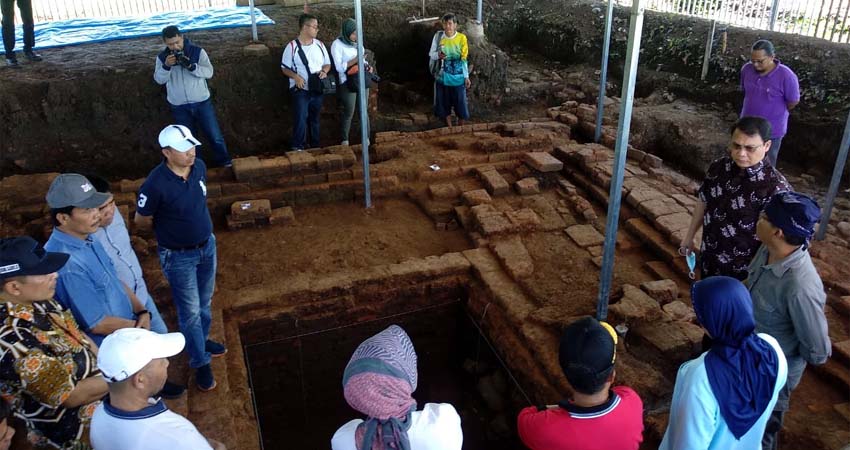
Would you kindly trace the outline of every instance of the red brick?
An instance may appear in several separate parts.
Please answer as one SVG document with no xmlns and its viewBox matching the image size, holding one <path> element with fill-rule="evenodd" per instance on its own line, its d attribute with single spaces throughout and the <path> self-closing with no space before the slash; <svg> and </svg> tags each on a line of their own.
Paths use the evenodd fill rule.
<svg viewBox="0 0 850 450">
<path fill-rule="evenodd" d="M 630 325 L 639 322 L 654 322 L 661 318 L 662 311 L 658 302 L 634 286 L 627 284 L 623 286 L 623 297 L 618 301 L 610 306 L 611 313 L 618 319 L 617 322 L 628 322 Z"/>
<path fill-rule="evenodd" d="M 327 175 L 329 182 L 341 181 L 346 180 L 352 180 L 352 175 L 351 171 L 343 170 L 344 171 L 333 172 L 329 172 Z"/>
<path fill-rule="evenodd" d="M 508 211 L 504 213 L 505 216 L 517 229 L 525 231 L 533 231 L 539 228 L 543 222 L 535 211 L 529 208 L 523 208 L 518 210 Z"/>
<path fill-rule="evenodd" d="M 249 181 L 262 173 L 262 167 L 259 158 L 252 156 L 251 157 L 237 158 L 232 160 L 233 166 L 234 177 L 239 181 Z"/>
<path fill-rule="evenodd" d="M 631 160 L 635 161 L 639 163 L 642 162 L 646 155 L 646 153 L 631 146 L 629 146 L 627 152 L 627 158 Z"/>
<path fill-rule="evenodd" d="M 695 319 L 695 314 L 692 308 L 681 301 L 676 300 L 662 306 L 662 310 L 673 320 L 690 322 Z"/>
<path fill-rule="evenodd" d="M 259 219 L 262 218 L 268 218 L 271 213 L 271 205 L 269 199 L 254 199 L 250 200 L 235 201 L 231 206 L 231 215 L 233 219 L 238 221 Z"/>
<path fill-rule="evenodd" d="M 228 215 L 226 219 L 228 230 L 235 231 L 243 229 L 252 228 L 256 227 L 255 219 L 247 219 L 241 220 L 232 216 Z"/>
<path fill-rule="evenodd" d="M 687 214 L 687 210 L 670 197 L 664 196 L 665 197 L 645 201 L 640 203 L 637 208 L 639 212 L 650 219 L 655 220 L 663 216 L 679 213 Z M 668 235 L 675 230 L 667 232 Z"/>
<path fill-rule="evenodd" d="M 544 152 L 528 152 L 523 155 L 523 161 L 534 169 L 540 172 L 556 172 L 563 169 L 563 163 L 559 160 L 548 153 Z"/>
<path fill-rule="evenodd" d="M 316 157 L 317 170 L 320 172 L 330 172 L 342 170 L 344 166 L 344 161 L 342 155 L 332 154 L 324 154 Z"/>
<path fill-rule="evenodd" d="M 490 246 L 502 265 L 511 277 L 517 280 L 530 276 L 534 270 L 533 260 L 521 240 L 517 235 L 509 238 L 490 242 Z"/>
<path fill-rule="evenodd" d="M 293 174 L 301 174 L 316 171 L 316 158 L 311 153 L 304 151 L 299 152 L 295 151 L 286 152 L 286 156 L 289 160 L 291 165 L 291 170 Z"/>
<path fill-rule="evenodd" d="M 323 173 L 318 173 L 316 174 L 305 174 L 303 178 L 305 185 L 312 185 L 325 183 L 329 180 L 327 174 Z"/>
<path fill-rule="evenodd" d="M 429 190 L 430 194 L 433 199 L 444 200 L 452 200 L 456 198 L 460 195 L 460 191 L 458 189 L 454 184 L 450 183 L 441 183 L 437 184 L 433 184 L 429 185 Z"/>
<path fill-rule="evenodd" d="M 689 226 L 692 219 L 691 215 L 686 212 L 681 212 L 664 216 L 657 218 L 655 223 L 657 228 L 669 237 L 673 237 L 674 233 L 678 236 L 683 236 Z"/>
<path fill-rule="evenodd" d="M 264 177 L 276 177 L 288 175 L 290 172 L 290 163 L 288 158 L 284 157 L 276 157 L 274 158 L 264 159 L 260 160 L 261 174 Z"/>
<path fill-rule="evenodd" d="M 565 230 L 566 234 L 579 246 L 583 248 L 602 244 L 604 241 L 604 236 L 600 233 L 591 225 L 574 225 Z"/>
<path fill-rule="evenodd" d="M 646 186 L 648 187 L 632 188 L 626 198 L 626 203 L 635 208 L 637 208 L 642 203 L 646 201 L 657 199 L 665 198 L 667 195 L 653 188 Z"/>
<path fill-rule="evenodd" d="M 684 361 L 691 358 L 700 352 L 704 332 L 701 327 L 687 322 L 675 321 L 671 322 L 657 321 L 653 323 L 642 323 L 632 328 L 634 333 L 651 346 L 661 352 L 665 360 L 676 361 Z"/>
<path fill-rule="evenodd" d="M 641 165 L 652 168 L 661 168 L 663 164 L 663 160 L 657 156 L 647 153 L 643 159 Z"/>
<path fill-rule="evenodd" d="M 675 301 L 678 296 L 678 286 L 674 281 L 667 279 L 641 283 L 641 288 L 649 295 L 662 304 L 666 304 Z"/>
<path fill-rule="evenodd" d="M 531 195 L 540 193 L 539 182 L 536 178 L 523 178 L 515 183 L 516 191 L 521 195 Z"/>
<path fill-rule="evenodd" d="M 284 207 L 278 208 L 272 210 L 269 219 L 270 225 L 282 225 L 290 223 L 294 221 L 294 214 L 292 208 L 288 206 Z"/>
<path fill-rule="evenodd" d="M 572 127 L 579 123 L 579 119 L 576 115 L 569 112 L 561 112 L 557 117 L 558 121 Z"/>
<path fill-rule="evenodd" d="M 220 186 L 221 194 L 225 196 L 232 195 L 242 194 L 250 192 L 251 190 L 250 184 L 246 183 L 221 183 Z"/>
<path fill-rule="evenodd" d="M 510 192 L 510 187 L 506 180 L 495 170 L 492 170 L 479 173 L 487 190 L 491 195 L 496 196 L 504 195 Z"/>
</svg>

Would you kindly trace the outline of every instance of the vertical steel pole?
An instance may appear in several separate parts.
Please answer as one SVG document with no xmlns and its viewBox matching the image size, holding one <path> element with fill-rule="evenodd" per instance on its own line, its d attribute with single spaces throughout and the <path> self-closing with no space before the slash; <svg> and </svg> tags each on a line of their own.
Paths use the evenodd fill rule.
<svg viewBox="0 0 850 450">
<path fill-rule="evenodd" d="M 706 43 L 706 46 L 703 64 L 701 78 L 703 81 L 706 79 L 708 71 L 710 59 L 713 47 L 713 41 L 715 33 L 716 25 L 716 20 L 712 20 Z"/>
<path fill-rule="evenodd" d="M 769 22 L 769 30 L 775 31 L 775 25 L 778 15 L 779 6 L 780 0 L 773 0 L 771 10 Z"/>
<path fill-rule="evenodd" d="M 826 233 L 834 202 L 839 188 L 840 182 L 847 159 L 850 148 L 850 113 L 848 116 L 833 173 L 832 178 L 826 199 L 826 203 L 824 206 L 819 228 L 816 235 L 816 240 L 823 240 Z"/>
<path fill-rule="evenodd" d="M 631 119 L 644 15 L 642 0 L 635 0 L 632 7 L 631 17 L 624 76 L 621 97 L 621 103 L 617 136 L 614 154 L 614 163 L 609 196 L 609 202 L 606 223 L 602 265 L 597 310 L 597 320 L 603 320 L 607 318 L 609 296 L 613 275 L 616 239 L 618 229 L 619 213 L 622 197 L 622 190 L 626 160 Z"/>
<path fill-rule="evenodd" d="M 368 99 L 367 92 L 365 88 L 365 76 L 367 76 L 365 60 L 365 50 L 363 38 L 362 13 L 362 9 L 361 0 L 355 0 L 355 13 L 358 54 L 358 74 L 359 88 L 358 92 L 359 100 L 359 109 L 361 130 L 362 154 L 364 181 L 364 187 L 365 207 L 369 209 L 372 205 L 371 200 L 371 185 L 369 165 L 369 153 L 368 149 L 369 145 L 368 120 Z"/>
<path fill-rule="evenodd" d="M 483 24 L 483 0 L 478 0 L 477 3 L 477 20 L 478 24 Z"/>
<path fill-rule="evenodd" d="M 252 42 L 258 42 L 258 35 L 256 22 L 255 9 L 255 4 L 254 0 L 249 0 L 249 4 L 251 20 Z"/>
<path fill-rule="evenodd" d="M 608 63 L 610 47 L 614 0 L 608 0 L 608 6 L 607 8 L 604 35 L 603 52 L 600 76 L 600 85 L 597 106 L 597 110 L 596 125 L 594 137 L 594 142 L 600 142 L 602 127 L 604 108 L 604 100 L 606 95 Z"/>
</svg>

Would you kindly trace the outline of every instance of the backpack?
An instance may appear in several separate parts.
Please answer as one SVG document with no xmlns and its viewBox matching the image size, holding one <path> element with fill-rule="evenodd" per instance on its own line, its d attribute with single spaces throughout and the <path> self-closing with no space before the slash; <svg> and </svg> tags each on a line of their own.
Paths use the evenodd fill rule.
<svg viewBox="0 0 850 450">
<path fill-rule="evenodd" d="M 436 60 L 432 59 L 429 59 L 429 70 L 431 74 L 434 78 L 438 80 L 442 78 L 443 68 L 443 60 L 437 58 Z M 439 49 L 439 43 L 444 35 L 444 31 L 440 30 L 435 35 L 434 40 L 432 40 L 432 47 L 435 40 Z"/>
</svg>

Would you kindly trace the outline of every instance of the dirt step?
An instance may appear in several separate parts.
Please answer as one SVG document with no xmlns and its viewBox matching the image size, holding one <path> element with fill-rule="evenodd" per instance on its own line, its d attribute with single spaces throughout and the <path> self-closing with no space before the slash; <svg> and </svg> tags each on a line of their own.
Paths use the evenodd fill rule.
<svg viewBox="0 0 850 450">
<path fill-rule="evenodd" d="M 840 362 L 846 366 L 850 366 L 850 340 L 845 340 L 840 342 L 833 342 L 832 347 L 833 353 L 832 358 Z"/>
<path fill-rule="evenodd" d="M 825 364 L 817 366 L 810 366 L 814 371 L 829 381 L 840 386 L 844 390 L 850 389 L 850 372 L 846 366 L 834 359 L 830 358 Z"/>
</svg>

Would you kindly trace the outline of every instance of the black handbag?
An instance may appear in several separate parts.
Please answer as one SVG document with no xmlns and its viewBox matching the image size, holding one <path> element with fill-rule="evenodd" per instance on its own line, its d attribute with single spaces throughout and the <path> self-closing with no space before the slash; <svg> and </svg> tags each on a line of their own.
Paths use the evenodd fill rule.
<svg viewBox="0 0 850 450">
<path fill-rule="evenodd" d="M 348 89 L 352 92 L 359 92 L 359 65 L 354 63 L 346 72 L 346 85 Z M 372 80 L 372 74 L 368 72 L 364 73 L 365 87 L 367 89 L 371 88 Z"/>
<path fill-rule="evenodd" d="M 299 41 L 296 39 L 295 41 L 298 47 L 298 53 L 308 73 L 307 85 L 308 91 L 318 94 L 335 94 L 337 90 L 337 82 L 335 74 L 328 73 L 325 78 L 319 78 L 318 74 L 311 72 L 308 61 Z M 324 53 L 323 47 L 319 43 L 319 48 Z"/>
</svg>

